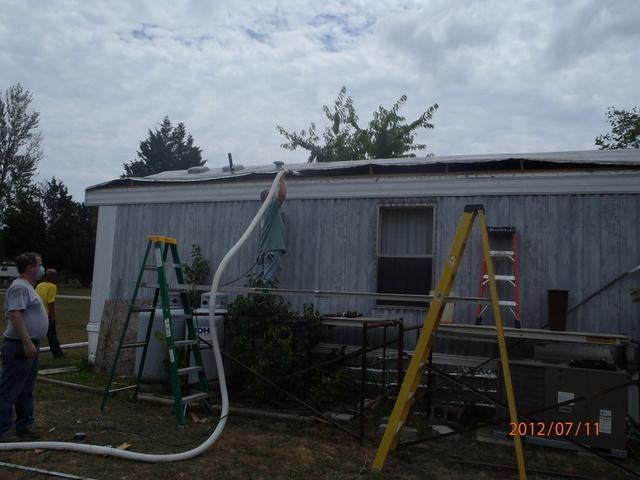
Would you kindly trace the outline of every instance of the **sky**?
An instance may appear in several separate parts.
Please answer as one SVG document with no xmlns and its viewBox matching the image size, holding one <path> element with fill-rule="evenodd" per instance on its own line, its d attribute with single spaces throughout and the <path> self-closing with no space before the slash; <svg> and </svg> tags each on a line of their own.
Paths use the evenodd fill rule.
<svg viewBox="0 0 640 480">
<path fill-rule="evenodd" d="M 39 112 L 44 155 L 36 180 L 62 179 L 77 201 L 83 201 L 85 187 L 118 177 L 123 171 L 122 164 L 134 160 L 140 143 L 167 115 L 173 123 L 183 122 L 211 168 L 224 165 L 230 151 L 236 164 L 263 165 L 278 160 L 293 164 L 306 161 L 308 152 L 282 150 L 276 123 L 289 131 L 307 128 L 312 121 L 322 128 L 326 127 L 322 105 L 332 105 L 342 85 L 352 97 L 362 125 L 366 125 L 379 104 L 389 108 L 403 93 L 409 97 L 401 112 L 411 121 L 436 102 L 440 107 L 433 119 L 434 129 L 421 131 L 415 139 L 436 155 L 532 152 L 594 149 L 594 137 L 610 130 L 605 115 L 607 107 L 629 108 L 640 105 L 640 2 L 633 0 L 495 1 L 491 0 L 375 1 L 143 1 L 58 1 L 0 0 L 0 92 L 19 82 L 33 94 L 33 109 Z"/>
</svg>

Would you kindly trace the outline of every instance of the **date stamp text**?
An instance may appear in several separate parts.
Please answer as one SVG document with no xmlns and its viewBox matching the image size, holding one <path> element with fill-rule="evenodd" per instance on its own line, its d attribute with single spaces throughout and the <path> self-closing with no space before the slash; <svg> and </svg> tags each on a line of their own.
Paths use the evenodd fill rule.
<svg viewBox="0 0 640 480">
<path fill-rule="evenodd" d="M 600 435 L 600 422 L 565 421 L 563 422 L 557 421 L 550 422 L 511 422 L 509 436 L 536 436 L 540 437 L 559 436 L 578 436 L 582 435 L 591 436 L 596 436 Z"/>
</svg>

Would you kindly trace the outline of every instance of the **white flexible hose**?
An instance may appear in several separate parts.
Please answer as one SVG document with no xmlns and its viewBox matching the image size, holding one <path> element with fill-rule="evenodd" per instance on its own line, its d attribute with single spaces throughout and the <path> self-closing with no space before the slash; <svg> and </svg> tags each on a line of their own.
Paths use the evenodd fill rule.
<svg viewBox="0 0 640 480">
<path fill-rule="evenodd" d="M 111 456 L 131 460 L 154 463 L 165 462 L 172 462 L 186 460 L 197 456 L 205 451 L 216 442 L 225 426 L 229 408 L 228 399 L 228 394 L 222 358 L 220 351 L 215 323 L 215 308 L 217 291 L 222 274 L 230 260 L 249 237 L 262 217 L 267 207 L 279 186 L 279 182 L 285 171 L 281 170 L 275 178 L 268 195 L 250 224 L 241 237 L 223 258 L 214 276 L 211 287 L 211 294 L 209 306 L 209 323 L 221 394 L 221 410 L 219 423 L 209 437 L 202 443 L 193 449 L 179 453 L 163 454 L 150 454 L 124 450 L 106 446 L 81 444 L 69 442 L 55 442 L 51 441 L 0 443 L 0 450 L 29 450 L 38 449 L 63 450 Z"/>
</svg>

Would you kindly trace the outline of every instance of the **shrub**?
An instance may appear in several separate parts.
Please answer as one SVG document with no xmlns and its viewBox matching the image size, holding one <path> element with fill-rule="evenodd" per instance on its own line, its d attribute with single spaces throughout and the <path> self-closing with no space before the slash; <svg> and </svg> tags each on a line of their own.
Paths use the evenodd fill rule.
<svg viewBox="0 0 640 480">
<path fill-rule="evenodd" d="M 225 318 L 225 335 L 232 355 L 262 375 L 272 380 L 284 377 L 313 365 L 312 351 L 320 339 L 321 315 L 309 304 L 305 304 L 301 314 L 292 312 L 290 304 L 278 295 L 250 294 L 246 296 L 240 295 L 228 307 L 228 312 Z M 292 380 L 285 388 L 297 395 L 312 399 L 316 406 L 333 402 L 344 391 L 342 378 L 339 374 L 314 370 L 304 377 Z M 269 387 L 255 389 L 255 396 L 263 403 L 274 405 L 281 404 L 285 398 Z M 251 280 L 248 285 L 252 287 L 277 288 L 277 282 L 271 281 L 266 282 Z M 263 382 L 256 378 L 248 375 L 244 386 L 264 386 Z"/>
</svg>

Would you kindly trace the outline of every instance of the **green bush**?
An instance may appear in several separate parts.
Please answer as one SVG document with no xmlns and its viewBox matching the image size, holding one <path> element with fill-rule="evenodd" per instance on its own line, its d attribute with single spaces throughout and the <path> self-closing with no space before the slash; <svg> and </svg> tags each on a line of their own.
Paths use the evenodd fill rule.
<svg viewBox="0 0 640 480">
<path fill-rule="evenodd" d="M 209 275 L 210 269 L 208 261 L 203 258 L 201 247 L 197 244 L 192 244 L 191 256 L 192 260 L 191 264 L 183 264 L 182 267 L 184 274 L 186 283 L 191 284 L 192 288 L 189 294 L 189 300 L 192 308 L 196 308 L 200 307 L 200 292 L 196 291 L 193 285 L 205 283 Z"/>
<path fill-rule="evenodd" d="M 301 314 L 292 312 L 290 304 L 278 295 L 250 294 L 246 296 L 240 295 L 228 307 L 228 312 L 225 318 L 225 335 L 232 355 L 262 375 L 273 381 L 309 367 L 315 362 L 311 352 L 320 339 L 321 315 L 309 304 L 305 304 Z M 302 378 L 298 377 L 283 387 L 297 395 L 314 400 L 313 404 L 317 406 L 335 401 L 336 397 L 342 394 L 344 382 L 339 374 L 314 370 Z M 244 378 L 244 386 L 255 392 L 254 397 L 264 403 L 271 405 L 280 405 L 285 398 L 271 387 L 259 388 L 266 384 L 248 373 Z M 248 285 L 252 287 L 277 288 L 277 282 L 267 282 L 251 280 Z"/>
</svg>

